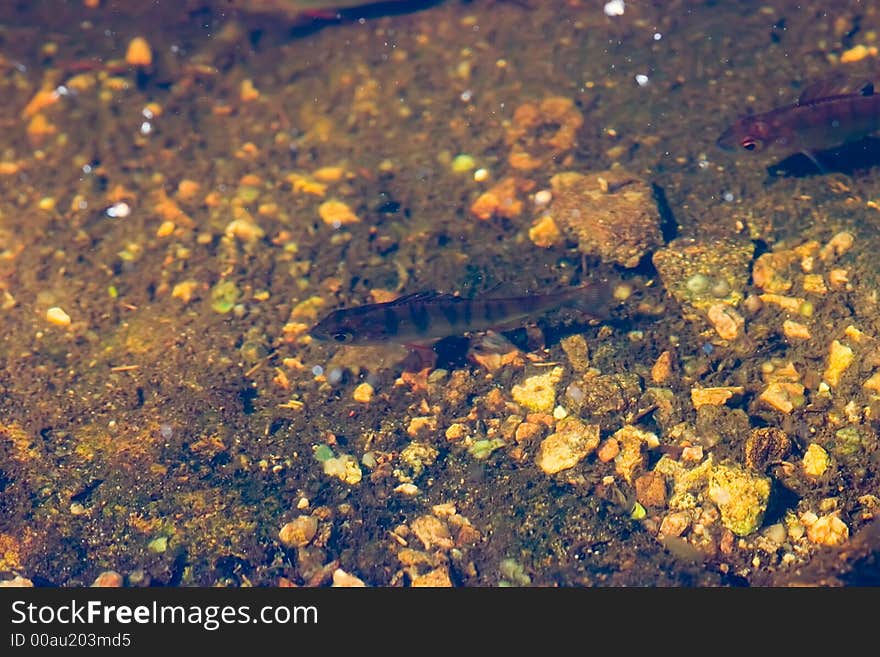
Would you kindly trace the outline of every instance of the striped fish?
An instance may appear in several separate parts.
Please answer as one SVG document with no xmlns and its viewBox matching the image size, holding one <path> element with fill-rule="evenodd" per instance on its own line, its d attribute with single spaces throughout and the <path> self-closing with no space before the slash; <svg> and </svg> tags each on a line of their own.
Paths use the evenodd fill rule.
<svg viewBox="0 0 880 657">
<path fill-rule="evenodd" d="M 430 291 L 406 295 L 390 302 L 370 304 L 333 311 L 311 329 L 309 334 L 316 339 L 346 344 L 363 345 L 390 342 L 405 344 L 424 344 L 444 337 L 494 329 L 511 328 L 527 319 L 566 305 L 572 305 L 596 320 L 607 315 L 609 292 L 607 284 L 589 284 L 571 288 L 559 293 L 497 298 L 464 298 L 448 294 Z"/>
</svg>

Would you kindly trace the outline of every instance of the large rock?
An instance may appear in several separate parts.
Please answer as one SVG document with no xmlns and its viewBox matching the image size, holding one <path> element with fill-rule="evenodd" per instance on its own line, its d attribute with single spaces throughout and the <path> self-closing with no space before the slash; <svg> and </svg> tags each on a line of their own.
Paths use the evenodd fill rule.
<svg viewBox="0 0 880 657">
<path fill-rule="evenodd" d="M 644 255 L 662 244 L 661 221 L 651 187 L 643 180 L 621 169 L 585 174 L 564 172 L 551 177 L 553 196 L 550 213 L 557 225 L 567 236 L 576 241 L 581 252 L 600 256 L 604 260 L 612 261 L 627 267 L 635 267 Z"/>
</svg>

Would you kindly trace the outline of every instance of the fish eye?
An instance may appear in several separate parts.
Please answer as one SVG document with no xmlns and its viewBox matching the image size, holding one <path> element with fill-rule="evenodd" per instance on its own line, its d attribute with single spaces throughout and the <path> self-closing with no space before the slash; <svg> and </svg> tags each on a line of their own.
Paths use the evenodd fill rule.
<svg viewBox="0 0 880 657">
<path fill-rule="evenodd" d="M 751 137 L 744 139 L 741 143 L 742 147 L 749 151 L 759 150 L 759 142 Z"/>
<path fill-rule="evenodd" d="M 345 343 L 350 342 L 353 338 L 353 334 L 349 332 L 339 331 L 332 335 L 333 340 L 339 343 Z"/>
</svg>

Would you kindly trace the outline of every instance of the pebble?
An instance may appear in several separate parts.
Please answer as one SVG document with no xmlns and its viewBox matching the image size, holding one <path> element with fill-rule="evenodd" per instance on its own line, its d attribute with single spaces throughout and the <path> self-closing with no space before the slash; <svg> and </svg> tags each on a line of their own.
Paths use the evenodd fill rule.
<svg viewBox="0 0 880 657">
<path fill-rule="evenodd" d="M 435 549 L 448 550 L 455 546 L 447 525 L 438 518 L 432 515 L 424 515 L 417 518 L 410 523 L 410 527 L 412 531 L 421 542 L 426 550 L 431 550 Z"/>
<path fill-rule="evenodd" d="M 666 502 L 666 483 L 665 478 L 662 474 L 654 472 L 648 472 L 636 478 L 634 483 L 635 487 L 637 500 L 644 506 L 663 507 Z"/>
<path fill-rule="evenodd" d="M 804 473 L 811 477 L 818 477 L 822 476 L 830 465 L 830 458 L 826 450 L 816 443 L 811 443 L 807 449 L 803 458 L 803 465 Z"/>
<path fill-rule="evenodd" d="M 17 574 L 14 578 L 6 580 L 0 580 L 0 587 L 17 587 L 22 588 L 29 587 L 33 587 L 33 582 L 29 579 L 23 577 Z"/>
<path fill-rule="evenodd" d="M 152 551 L 159 554 L 164 553 L 167 549 L 168 538 L 164 536 L 161 536 L 151 541 L 148 545 L 148 548 Z"/>
<path fill-rule="evenodd" d="M 322 203 L 319 207 L 319 216 L 324 223 L 335 228 L 360 222 L 360 218 L 355 214 L 347 204 L 341 201 L 331 199 Z"/>
<path fill-rule="evenodd" d="M 769 383 L 763 392 L 759 394 L 759 399 L 768 406 L 774 409 L 787 414 L 792 412 L 795 407 L 803 404 L 805 387 L 801 383 L 779 381 Z"/>
<path fill-rule="evenodd" d="M 372 385 L 366 381 L 357 386 L 353 392 L 353 399 L 360 403 L 369 403 L 373 397 L 374 389 Z"/>
<path fill-rule="evenodd" d="M 696 410 L 705 405 L 723 405 L 735 395 L 742 395 L 744 391 L 744 386 L 724 386 L 722 387 L 700 388 L 695 387 L 691 389 L 691 400 Z"/>
<path fill-rule="evenodd" d="M 424 574 L 414 577 L 411 584 L 412 587 L 429 587 L 433 588 L 442 587 L 453 587 L 448 571 L 445 566 L 441 566 Z"/>
<path fill-rule="evenodd" d="M 53 306 L 46 310 L 46 318 L 49 323 L 59 326 L 69 326 L 71 323 L 71 317 L 61 308 L 57 306 Z"/>
<path fill-rule="evenodd" d="M 746 536 L 759 529 L 769 498 L 771 485 L 769 477 L 734 466 L 718 465 L 713 470 L 708 489 L 709 498 L 717 505 L 721 515 L 721 523 L 738 536 Z"/>
<path fill-rule="evenodd" d="M 515 402 L 535 412 L 551 413 L 556 405 L 556 386 L 562 378 L 564 371 L 563 367 L 555 367 L 549 371 L 542 374 L 530 376 L 521 383 L 513 386 L 511 393 Z"/>
<path fill-rule="evenodd" d="M 600 438 L 600 425 L 585 425 L 578 419 L 569 417 L 559 422 L 556 431 L 541 442 L 536 458 L 537 465 L 547 474 L 554 474 L 573 467 L 590 453 L 598 447 Z"/>
<path fill-rule="evenodd" d="M 394 488 L 394 492 L 401 494 L 406 496 L 413 497 L 417 495 L 421 492 L 419 488 L 415 485 L 411 483 L 402 483 Z"/>
<path fill-rule="evenodd" d="M 617 457 L 620 452 L 620 445 L 618 441 L 612 437 L 602 442 L 597 451 L 597 457 L 601 462 L 606 463 L 611 461 Z"/>
<path fill-rule="evenodd" d="M 314 516 L 308 515 L 300 515 L 294 520 L 284 525 L 279 532 L 279 539 L 284 546 L 289 548 L 296 547 L 304 547 L 309 544 L 317 533 L 318 521 Z"/>
<path fill-rule="evenodd" d="M 362 478 L 362 471 L 357 461 L 354 456 L 347 454 L 343 454 L 338 457 L 332 457 L 323 461 L 323 470 L 326 475 L 338 478 L 344 482 L 353 485 L 358 484 Z"/>
<path fill-rule="evenodd" d="M 153 57 L 152 50 L 148 42 L 145 38 L 139 36 L 134 38 L 129 42 L 126 53 L 125 58 L 126 63 L 132 66 L 141 66 L 145 67 L 151 65 L 153 61 Z"/>
<path fill-rule="evenodd" d="M 853 362 L 854 356 L 853 350 L 849 347 L 834 339 L 830 347 L 827 366 L 823 376 L 824 381 L 833 388 L 838 386 L 841 376 L 844 372 Z"/>
<path fill-rule="evenodd" d="M 122 575 L 115 571 L 110 570 L 101 572 L 90 586 L 95 587 L 118 588 L 123 586 L 123 579 Z"/>
<path fill-rule="evenodd" d="M 547 248 L 561 245 L 564 241 L 564 237 L 551 215 L 545 214 L 534 221 L 528 232 L 529 239 L 538 247 Z"/>
<path fill-rule="evenodd" d="M 817 518 L 814 522 L 807 527 L 807 536 L 810 541 L 814 543 L 829 546 L 838 546 L 846 543 L 849 537 L 849 530 L 847 526 L 840 518 L 833 514 L 828 514 Z"/>
<path fill-rule="evenodd" d="M 365 582 L 359 578 L 353 575 L 348 573 L 340 568 L 337 568 L 332 575 L 332 587 L 347 587 L 351 588 L 356 587 L 366 587 Z"/>
<path fill-rule="evenodd" d="M 792 320 L 786 319 L 783 323 L 783 334 L 789 339 L 808 340 L 812 337 L 808 327 L 804 324 Z"/>
<path fill-rule="evenodd" d="M 613 438 L 620 446 L 620 451 L 615 458 L 615 471 L 628 482 L 632 482 L 634 474 L 644 464 L 644 457 L 641 450 L 643 445 L 651 449 L 656 448 L 659 444 L 659 440 L 656 434 L 640 429 L 633 425 L 625 425 L 614 433 Z"/>
<path fill-rule="evenodd" d="M 707 311 L 707 316 L 709 321 L 713 326 L 720 337 L 726 340 L 734 340 L 740 333 L 744 325 L 744 319 L 741 314 L 732 307 L 725 303 L 715 303 L 710 306 Z"/>
</svg>

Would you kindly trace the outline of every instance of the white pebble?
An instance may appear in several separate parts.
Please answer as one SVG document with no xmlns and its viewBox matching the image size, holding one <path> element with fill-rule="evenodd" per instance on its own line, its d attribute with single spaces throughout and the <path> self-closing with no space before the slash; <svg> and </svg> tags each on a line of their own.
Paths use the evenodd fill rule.
<svg viewBox="0 0 880 657">
<path fill-rule="evenodd" d="M 613 16 L 620 16 L 624 14 L 625 8 L 624 0 L 610 0 L 605 3 L 603 10 L 606 16 L 612 17 Z"/>
<path fill-rule="evenodd" d="M 536 207 L 544 207 L 548 205 L 552 199 L 552 191 L 545 189 L 539 191 L 535 193 L 534 199 L 534 203 Z"/>
<path fill-rule="evenodd" d="M 131 208 L 126 202 L 120 202 L 111 206 L 105 211 L 107 216 L 111 218 L 121 218 L 128 217 L 131 213 Z"/>
</svg>

